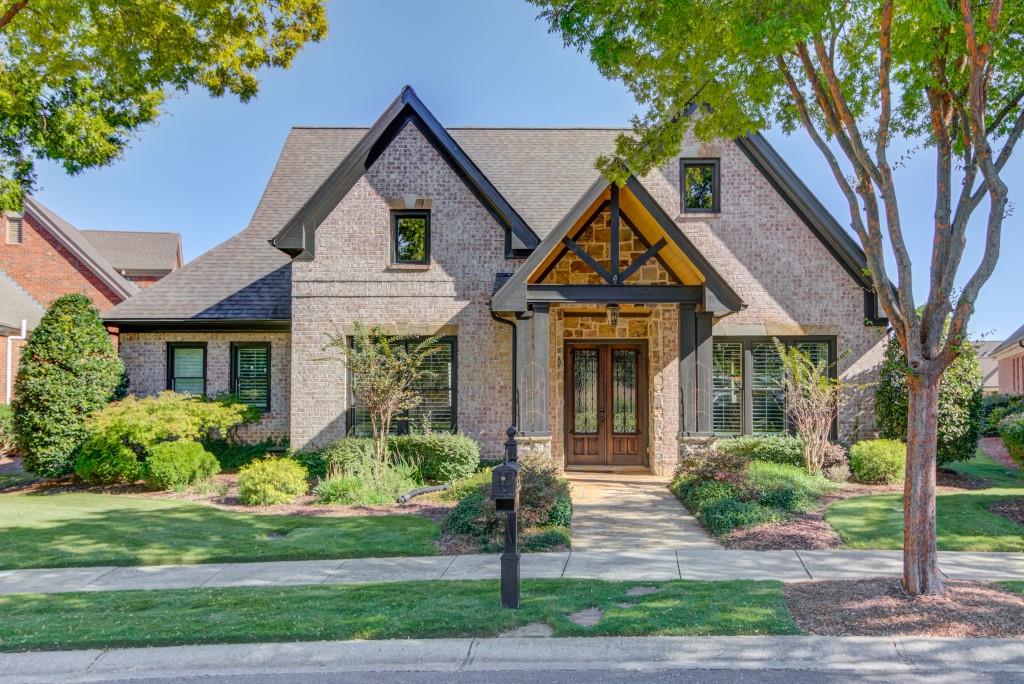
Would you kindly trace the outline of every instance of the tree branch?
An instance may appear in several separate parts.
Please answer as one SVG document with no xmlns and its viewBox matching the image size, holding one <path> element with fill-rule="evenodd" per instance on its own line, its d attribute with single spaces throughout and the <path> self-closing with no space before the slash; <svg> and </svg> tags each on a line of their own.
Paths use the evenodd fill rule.
<svg viewBox="0 0 1024 684">
<path fill-rule="evenodd" d="M 23 8 L 28 4 L 29 0 L 19 0 L 13 3 L 4 13 L 0 18 L 0 29 L 6 27 Z"/>
</svg>

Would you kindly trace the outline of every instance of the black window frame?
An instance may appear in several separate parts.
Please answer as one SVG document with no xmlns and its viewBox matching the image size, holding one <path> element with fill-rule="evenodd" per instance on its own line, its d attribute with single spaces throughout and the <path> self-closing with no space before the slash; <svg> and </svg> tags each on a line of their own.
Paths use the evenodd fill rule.
<svg viewBox="0 0 1024 684">
<path fill-rule="evenodd" d="M 451 425 L 450 434 L 458 434 L 458 407 L 459 395 L 458 384 L 459 380 L 458 369 L 458 336 L 454 335 L 438 336 L 438 343 L 446 343 L 450 345 L 452 374 L 451 389 Z M 348 407 L 346 411 L 346 434 L 355 435 L 356 410 L 356 403 L 353 389 L 354 385 L 354 372 L 349 368 L 346 369 L 347 377 L 347 396 Z M 411 434 L 409 428 L 409 419 L 407 413 L 394 418 L 395 435 L 406 435 Z M 407 337 L 407 342 L 414 344 L 429 338 L 430 336 Z M 350 336 L 348 342 L 350 349 L 354 344 L 354 338 Z"/>
<path fill-rule="evenodd" d="M 431 261 L 431 211 L 427 209 L 417 209 L 413 210 L 391 210 L 391 255 L 392 263 L 398 265 L 429 265 Z M 424 258 L 420 260 L 400 259 L 398 248 L 398 239 L 399 221 L 404 218 L 424 219 L 425 223 L 424 248 Z"/>
<path fill-rule="evenodd" d="M 168 342 L 166 346 L 166 386 L 168 390 L 177 392 L 174 386 L 174 354 L 177 349 L 202 349 L 203 353 L 203 389 L 202 396 L 207 397 L 208 381 L 208 348 L 206 342 Z"/>
<path fill-rule="evenodd" d="M 680 193 L 680 206 L 683 214 L 717 214 L 721 212 L 721 187 L 720 176 L 721 162 L 720 158 L 680 158 L 680 183 L 679 187 Z M 696 167 L 699 166 L 712 166 L 712 208 L 689 208 L 686 204 L 687 199 L 686 186 L 686 171 L 688 167 Z"/>
<path fill-rule="evenodd" d="M 828 371 L 831 378 L 838 379 L 838 341 L 836 336 L 821 335 L 755 336 L 712 336 L 712 346 L 716 343 L 740 343 L 742 348 L 741 366 L 742 370 L 741 414 L 741 429 L 739 434 L 716 434 L 719 440 L 743 436 L 767 436 L 763 433 L 754 433 L 753 428 L 752 382 L 753 370 L 752 347 L 756 344 L 771 344 L 775 339 L 787 346 L 803 343 L 826 343 L 828 347 Z M 832 425 L 830 437 L 833 441 L 838 440 L 838 414 Z M 787 420 L 786 434 L 792 435 L 795 431 L 795 426 Z"/>
<path fill-rule="evenodd" d="M 237 350 L 247 348 L 257 348 L 266 349 L 267 355 L 267 399 L 265 408 L 249 405 L 260 410 L 264 413 L 270 413 L 272 405 L 272 343 L 263 341 L 230 342 L 230 366 L 229 385 L 231 393 L 238 396 L 238 371 Z"/>
</svg>

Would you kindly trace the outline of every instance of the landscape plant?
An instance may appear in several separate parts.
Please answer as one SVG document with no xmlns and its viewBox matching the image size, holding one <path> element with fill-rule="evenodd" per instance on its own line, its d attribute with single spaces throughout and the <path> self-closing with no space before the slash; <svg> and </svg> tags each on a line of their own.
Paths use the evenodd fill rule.
<svg viewBox="0 0 1024 684">
<path fill-rule="evenodd" d="M 0 455 L 7 455 L 13 453 L 15 449 L 15 438 L 13 426 L 13 413 L 10 404 L 0 404 Z"/>
<path fill-rule="evenodd" d="M 159 490 L 181 490 L 207 480 L 220 471 L 220 465 L 215 456 L 204 448 L 202 444 L 189 440 L 172 441 L 155 444 L 150 450 L 143 469 L 143 478 L 150 489 Z"/>
<path fill-rule="evenodd" d="M 314 490 L 319 504 L 370 505 L 382 505 L 395 503 L 398 496 L 421 485 L 418 468 L 403 459 L 397 459 L 381 470 L 376 468 L 373 455 L 365 455 L 361 457 L 348 459 L 342 468 L 318 484 Z"/>
<path fill-rule="evenodd" d="M 1006 416 L 1002 419 L 999 425 L 999 434 L 1008 452 L 1017 463 L 1024 467 L 1024 413 L 1017 413 Z"/>
<path fill-rule="evenodd" d="M 74 473 L 89 485 L 129 484 L 139 480 L 142 471 L 140 463 L 135 452 L 121 442 L 109 439 L 104 435 L 95 435 L 86 439 L 75 452 Z"/>
<path fill-rule="evenodd" d="M 982 434 L 987 437 L 999 437 L 999 425 L 1004 417 L 1018 413 L 1024 413 L 1024 396 L 1018 395 L 998 394 L 990 396 L 983 397 L 981 408 Z"/>
<path fill-rule="evenodd" d="M 898 484 L 904 480 L 906 453 L 906 444 L 897 440 L 877 439 L 860 441 L 851 446 L 849 459 L 851 472 L 855 480 L 862 483 Z"/>
<path fill-rule="evenodd" d="M 597 164 L 607 178 L 621 185 L 632 175 L 641 177 L 674 160 L 689 133 L 700 142 L 740 138 L 775 125 L 788 133 L 801 126 L 827 165 L 847 205 L 849 224 L 865 252 L 864 284 L 871 287 L 881 310 L 865 309 L 868 324 L 884 316 L 906 355 L 908 400 L 903 587 L 910 595 L 942 593 L 936 546 L 936 452 L 940 377 L 961 352 L 979 293 L 996 268 L 1009 199 L 1006 169 L 1024 130 L 1024 43 L 1020 39 L 1024 3 L 999 0 L 918 0 L 914 2 L 804 2 L 741 0 L 726 3 L 688 0 L 653 5 L 645 0 L 535 0 L 552 31 L 560 33 L 567 45 L 584 50 L 606 78 L 621 80 L 644 110 L 634 119 L 633 132 L 619 136 L 614 153 L 600 158 Z M 929 267 L 914 269 L 905 236 L 905 219 L 920 233 L 922 216 L 907 217 L 895 171 L 907 156 L 928 149 L 934 167 Z M 976 262 L 964 266 L 970 222 L 980 213 Z M 913 287 L 927 283 L 920 315 Z M 920 174 L 913 175 L 909 192 L 921 196 Z"/>
<path fill-rule="evenodd" d="M 296 497 L 306 494 L 309 488 L 307 471 L 302 465 L 290 458 L 267 458 L 251 462 L 239 470 L 237 479 L 240 499 L 244 504 L 254 506 L 265 506 L 291 503 Z"/>
<path fill-rule="evenodd" d="M 87 436 L 86 418 L 124 392 L 124 367 L 98 314 L 89 298 L 79 293 L 56 298 L 29 337 L 22 351 L 14 387 L 15 393 L 12 404 L 14 434 L 19 454 L 24 457 L 23 468 L 42 477 L 60 477 L 71 473 L 75 463 L 75 452 Z"/>
<path fill-rule="evenodd" d="M 828 463 L 830 438 L 841 400 L 843 387 L 838 379 L 831 377 L 827 361 L 816 362 L 798 345 L 784 345 L 774 338 L 775 347 L 783 366 L 782 386 L 787 418 L 795 427 L 803 442 L 804 467 L 810 475 L 819 475 Z"/>
</svg>

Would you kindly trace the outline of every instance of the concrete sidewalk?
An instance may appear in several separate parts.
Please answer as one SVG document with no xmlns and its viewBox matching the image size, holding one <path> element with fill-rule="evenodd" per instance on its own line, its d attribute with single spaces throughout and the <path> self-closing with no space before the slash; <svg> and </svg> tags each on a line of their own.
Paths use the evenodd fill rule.
<svg viewBox="0 0 1024 684">
<path fill-rule="evenodd" d="M 320 676 L 331 673 L 373 672 L 588 671 L 604 670 L 645 671 L 697 668 L 752 671 L 789 670 L 881 676 L 942 673 L 950 682 L 985 673 L 1024 673 L 1024 642 L 1017 640 L 896 638 L 888 637 L 597 637 L 546 639 L 457 639 L 362 641 L 192 646 L 59 652 L 0 653 L 0 682 L 36 683 L 176 679 L 190 677 L 255 677 L 272 674 Z"/>
<path fill-rule="evenodd" d="M 106 567 L 16 570 L 0 571 L 0 594 L 212 587 L 341 584 L 421 580 L 466 580 L 499 578 L 499 555 L 450 556 L 184 565 L 178 566 Z M 577 551 L 561 553 L 523 554 L 521 570 L 523 578 L 579 578 L 634 581 L 751 579 L 756 580 L 804 581 L 811 579 L 848 579 L 890 575 L 899 576 L 903 564 L 901 551 L 759 551 L 657 549 L 646 551 Z M 948 578 L 994 581 L 1024 578 L 1024 553 L 976 553 L 940 552 L 940 568 Z"/>
</svg>

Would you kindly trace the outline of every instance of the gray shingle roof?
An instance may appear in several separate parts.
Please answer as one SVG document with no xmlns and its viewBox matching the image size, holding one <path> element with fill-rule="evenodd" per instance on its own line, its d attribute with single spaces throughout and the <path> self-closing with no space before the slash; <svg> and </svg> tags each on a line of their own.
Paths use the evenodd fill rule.
<svg viewBox="0 0 1024 684">
<path fill-rule="evenodd" d="M 1010 335 L 1010 336 L 991 352 L 993 354 L 998 353 L 1017 345 L 1020 342 L 1024 342 L 1024 325 L 1022 325 Z"/>
<path fill-rule="evenodd" d="M 107 321 L 203 319 L 290 319 L 290 259 L 268 243 L 302 206 L 366 133 L 367 128 L 321 128 L 293 127 L 248 228 L 106 313 Z M 595 129 L 450 128 L 449 133 L 541 238 L 549 232 L 599 175 L 594 166 L 595 157 L 612 149 L 618 129 Z"/>
<path fill-rule="evenodd" d="M 0 329 L 20 330 L 22 320 L 26 321 L 28 330 L 34 329 L 45 312 L 44 308 L 10 277 L 4 271 L 0 270 Z"/>
<path fill-rule="evenodd" d="M 156 232 L 105 230 L 81 230 L 84 236 L 107 260 L 116 270 L 141 271 L 171 271 L 181 266 L 180 255 L 180 234 L 172 232 Z"/>
</svg>

